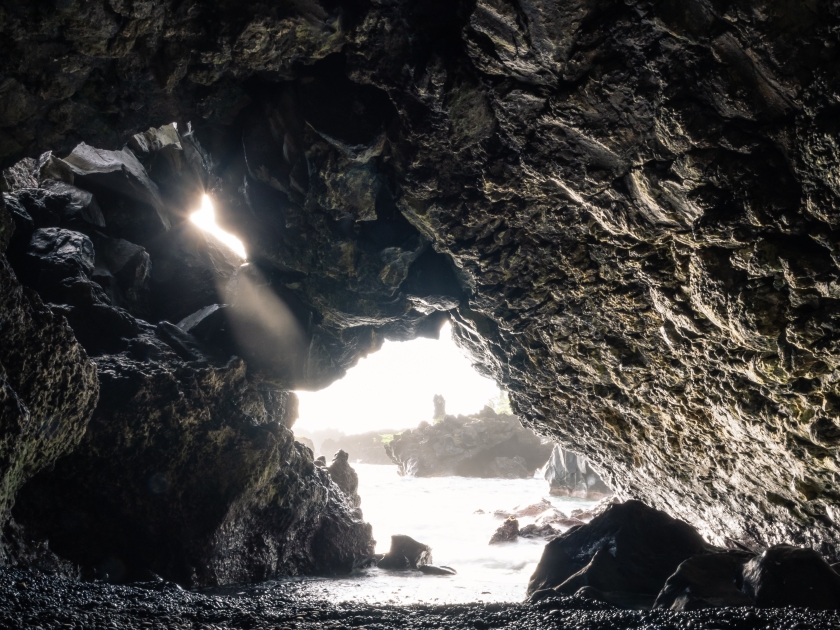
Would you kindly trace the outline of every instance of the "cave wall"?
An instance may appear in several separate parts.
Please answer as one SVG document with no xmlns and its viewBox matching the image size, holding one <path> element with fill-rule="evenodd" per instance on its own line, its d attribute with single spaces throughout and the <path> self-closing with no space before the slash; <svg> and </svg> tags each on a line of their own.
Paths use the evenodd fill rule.
<svg viewBox="0 0 840 630">
<path fill-rule="evenodd" d="M 432 334 L 442 312 L 450 312 L 460 344 L 472 352 L 482 371 L 505 385 L 525 422 L 590 460 L 620 495 L 642 499 L 698 526 L 713 539 L 829 545 L 840 540 L 836 326 L 838 290 L 837 30 L 840 8 L 829 0 L 654 1 L 634 0 L 421 2 L 198 3 L 87 1 L 2 7 L 0 154 L 6 166 L 49 149 L 64 157 L 81 140 L 110 150 L 151 125 L 191 122 L 213 162 L 211 187 L 223 223 L 244 238 L 251 260 L 302 323 L 306 350 L 274 376 L 303 387 L 322 387 L 387 338 Z M 255 356 L 251 362 L 269 375 L 276 366 Z"/>
</svg>

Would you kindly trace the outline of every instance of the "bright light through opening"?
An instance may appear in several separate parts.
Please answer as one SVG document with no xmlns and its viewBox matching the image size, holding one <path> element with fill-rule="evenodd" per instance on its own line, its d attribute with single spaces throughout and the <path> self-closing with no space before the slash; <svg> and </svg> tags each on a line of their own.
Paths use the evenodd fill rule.
<svg viewBox="0 0 840 630">
<path fill-rule="evenodd" d="M 212 201 L 206 193 L 203 197 L 201 209 L 197 211 L 190 216 L 190 220 L 201 229 L 209 233 L 228 247 L 242 259 L 246 259 L 246 252 L 243 244 L 240 239 L 231 234 L 224 231 L 216 224 L 214 207 Z"/>
<path fill-rule="evenodd" d="M 445 398 L 447 414 L 471 414 L 480 411 L 483 406 L 499 396 L 499 389 L 495 382 L 479 375 L 452 339 L 451 325 L 447 323 L 441 329 L 440 340 L 418 339 L 407 342 L 385 342 L 381 350 L 363 359 L 342 379 L 321 392 L 297 392 L 300 399 L 299 418 L 294 429 L 303 433 L 334 428 L 348 434 L 353 434 L 382 429 L 403 429 L 416 427 L 421 421 L 433 421 L 433 395 L 440 394 Z"/>
</svg>

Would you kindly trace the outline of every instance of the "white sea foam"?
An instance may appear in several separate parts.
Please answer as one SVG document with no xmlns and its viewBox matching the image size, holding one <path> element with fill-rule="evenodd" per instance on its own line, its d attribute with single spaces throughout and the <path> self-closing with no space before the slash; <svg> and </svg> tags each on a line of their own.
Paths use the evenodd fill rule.
<svg viewBox="0 0 840 630">
<path fill-rule="evenodd" d="M 540 558 L 545 541 L 520 539 L 516 542 L 489 546 L 488 541 L 503 520 L 492 512 L 533 504 L 545 498 L 567 515 L 572 509 L 591 507 L 595 502 L 571 498 L 549 496 L 547 482 L 539 477 L 519 480 L 481 479 L 458 477 L 426 478 L 398 477 L 396 466 L 353 464 L 360 477 L 360 492 L 365 520 L 372 524 L 378 553 L 388 552 L 391 534 L 405 534 L 431 546 L 434 564 L 454 567 L 459 573 L 451 577 L 427 576 L 415 571 L 387 572 L 375 568 L 360 571 L 347 578 L 310 581 L 311 592 L 333 601 L 353 600 L 374 603 L 409 603 L 512 602 L 524 600 L 528 580 Z M 521 518 L 520 526 L 533 522 L 533 518 Z"/>
</svg>

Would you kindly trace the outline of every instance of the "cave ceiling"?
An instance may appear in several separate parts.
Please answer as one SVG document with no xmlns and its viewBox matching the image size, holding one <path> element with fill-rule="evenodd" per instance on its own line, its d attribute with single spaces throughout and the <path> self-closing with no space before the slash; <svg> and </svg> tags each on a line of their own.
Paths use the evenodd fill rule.
<svg viewBox="0 0 840 630">
<path fill-rule="evenodd" d="M 523 422 L 589 458 L 623 497 L 638 497 L 696 525 L 718 542 L 829 544 L 840 541 L 840 390 L 840 66 L 837 62 L 840 3 L 814 0 L 664 0 L 288 1 L 47 0 L 0 6 L 0 157 L 5 167 L 50 151 L 64 159 L 81 143 L 117 152 L 132 135 L 173 122 L 196 142 L 192 162 L 207 167 L 191 187 L 158 178 L 170 202 L 155 224 L 125 226 L 165 266 L 166 253 L 154 254 L 184 220 L 195 190 L 206 189 L 214 197 L 221 224 L 245 241 L 252 273 L 282 299 L 301 328 L 301 338 L 267 354 L 252 346 L 252 367 L 271 374 L 277 353 L 288 355 L 273 377 L 287 387 L 323 387 L 387 339 L 433 335 L 444 317 L 451 317 L 457 341 L 473 355 L 480 370 L 507 388 Z M 137 316 L 176 321 L 209 300 L 197 295 L 191 303 L 146 303 Z"/>
</svg>

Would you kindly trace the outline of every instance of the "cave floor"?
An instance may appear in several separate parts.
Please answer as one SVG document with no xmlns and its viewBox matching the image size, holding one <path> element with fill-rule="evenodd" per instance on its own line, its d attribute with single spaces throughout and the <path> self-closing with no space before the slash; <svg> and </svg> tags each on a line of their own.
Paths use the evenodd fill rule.
<svg viewBox="0 0 840 630">
<path fill-rule="evenodd" d="M 535 604 L 483 604 L 390 606 L 353 603 L 331 603 L 307 596 L 305 592 L 282 583 L 228 589 L 214 594 L 186 591 L 167 583 L 126 586 L 68 580 L 30 571 L 7 569 L 0 571 L 0 629 L 110 629 L 114 628 L 197 629 L 365 629 L 372 630 L 426 628 L 473 628 L 480 630 L 511 628 L 556 628 L 582 630 L 640 629 L 649 630 L 732 630 L 770 628 L 782 630 L 840 629 L 840 611 L 824 612 L 799 609 L 711 609 L 690 612 L 652 611 L 626 611 L 571 597 L 544 600 Z"/>
</svg>

